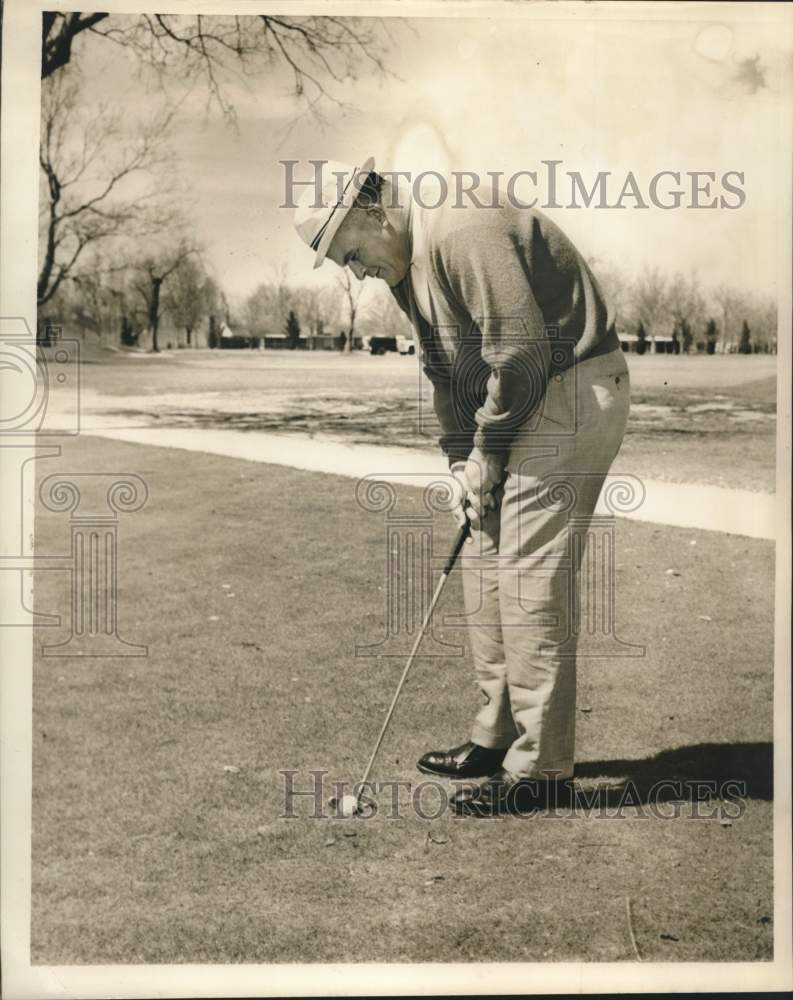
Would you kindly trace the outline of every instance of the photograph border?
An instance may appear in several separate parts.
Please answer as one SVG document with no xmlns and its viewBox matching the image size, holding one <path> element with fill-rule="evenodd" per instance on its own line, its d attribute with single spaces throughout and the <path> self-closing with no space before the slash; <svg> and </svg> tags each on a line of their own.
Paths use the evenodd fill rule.
<svg viewBox="0 0 793 1000">
<path fill-rule="evenodd" d="M 547 993 L 767 991 L 792 987 L 791 867 L 790 490 L 791 470 L 791 232 L 793 193 L 790 153 L 793 148 L 793 115 L 780 116 L 777 144 L 779 211 L 777 234 L 779 263 L 776 582 L 774 716 L 774 957 L 772 961 L 727 963 L 522 963 L 269 965 L 104 965 L 46 966 L 30 964 L 31 919 L 32 631 L 21 627 L 0 629 L 0 698 L 2 843 L 1 848 L 2 993 L 10 1000 L 29 997 L 254 996 Z M 36 297 L 41 11 L 74 9 L 74 5 L 34 0 L 6 0 L 3 19 L 2 98 L 2 189 L 0 193 L 0 317 L 24 317 L 31 332 L 36 330 Z M 751 22 L 761 17 L 776 20 L 793 45 L 793 8 L 790 4 L 698 3 L 680 5 L 670 2 L 625 3 L 589 2 L 513 4 L 500 2 L 391 2 L 370 3 L 290 0 L 288 13 L 396 17 L 499 17 L 550 20 L 580 24 L 588 20 L 662 21 L 666 20 Z M 283 11 L 284 3 L 171 3 L 169 13 L 261 13 Z M 1 509 L 14 509 L 10 492 L 20 488 L 0 448 Z M 101 9 L 112 13 L 159 12 L 162 4 L 102 0 Z M 19 539 L 19 527 L 0 517 L 3 539 Z M 32 516 L 35 484 L 29 481 L 23 507 Z"/>
</svg>

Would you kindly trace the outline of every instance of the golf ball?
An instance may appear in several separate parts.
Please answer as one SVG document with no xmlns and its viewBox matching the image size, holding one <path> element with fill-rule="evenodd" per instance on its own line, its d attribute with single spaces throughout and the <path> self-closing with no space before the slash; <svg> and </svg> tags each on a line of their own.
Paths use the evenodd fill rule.
<svg viewBox="0 0 793 1000">
<path fill-rule="evenodd" d="M 351 817 L 356 814 L 358 806 L 358 799 L 353 795 L 344 795 L 338 803 L 338 808 L 341 815 L 345 817 Z"/>
</svg>

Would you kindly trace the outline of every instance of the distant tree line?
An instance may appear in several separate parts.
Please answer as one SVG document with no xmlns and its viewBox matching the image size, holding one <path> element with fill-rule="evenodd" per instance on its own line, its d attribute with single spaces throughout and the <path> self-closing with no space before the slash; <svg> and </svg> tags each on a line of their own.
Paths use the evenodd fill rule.
<svg viewBox="0 0 793 1000">
<path fill-rule="evenodd" d="M 636 336 L 636 353 L 646 353 L 657 338 L 665 340 L 671 353 L 679 354 L 729 352 L 743 353 L 777 353 L 777 307 L 773 297 L 747 293 L 736 286 L 723 284 L 703 289 L 695 273 L 666 275 L 658 267 L 647 267 L 632 279 L 616 268 L 593 259 L 591 263 L 595 274 L 614 311 L 618 331 Z"/>
<path fill-rule="evenodd" d="M 366 305 L 360 304 L 364 283 L 357 281 L 346 268 L 332 286 L 316 287 L 291 284 L 282 269 L 274 268 L 270 278 L 260 283 L 238 308 L 232 310 L 237 322 L 231 324 L 265 343 L 268 338 L 283 338 L 285 348 L 294 349 L 303 345 L 309 348 L 321 346 L 350 351 L 371 336 L 411 336 L 410 325 L 386 287 L 375 288 Z"/>
<path fill-rule="evenodd" d="M 161 324 L 178 333 L 179 346 L 220 346 L 222 324 L 254 346 L 277 342 L 286 349 L 328 347 L 350 351 L 370 337 L 411 337 L 411 326 L 386 287 L 372 285 L 367 303 L 361 306 L 360 295 L 364 285 L 344 271 L 334 285 L 312 287 L 290 283 L 284 270 L 277 268 L 246 297 L 231 302 L 205 268 L 200 246 L 188 237 L 184 225 L 180 236 L 146 241 L 144 253 L 139 244 L 126 241 L 113 245 L 110 266 L 97 255 L 87 256 L 84 267 L 66 276 L 40 306 L 40 318 L 95 331 L 106 343 L 159 349 Z M 744 354 L 777 352 L 776 302 L 721 285 L 704 291 L 695 276 L 666 278 L 658 269 L 647 269 L 632 281 L 613 269 L 594 266 L 594 271 L 615 315 L 620 336 L 634 334 L 636 353 L 651 352 L 655 338 L 665 340 L 665 350 L 677 354 L 732 352 Z"/>
<path fill-rule="evenodd" d="M 208 346 L 213 330 L 219 329 L 228 316 L 228 303 L 222 289 L 206 271 L 199 251 L 187 241 L 179 241 L 107 269 L 98 264 L 93 268 L 87 267 L 63 282 L 46 304 L 39 307 L 39 337 L 45 341 L 49 339 L 53 327 L 82 335 L 93 335 L 98 343 L 108 347 L 138 347 L 157 352 L 163 347 L 185 347 Z"/>
</svg>

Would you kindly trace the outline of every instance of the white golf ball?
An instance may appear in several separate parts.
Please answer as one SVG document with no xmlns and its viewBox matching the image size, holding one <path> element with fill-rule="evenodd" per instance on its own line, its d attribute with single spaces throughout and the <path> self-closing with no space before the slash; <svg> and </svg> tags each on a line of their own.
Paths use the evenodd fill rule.
<svg viewBox="0 0 793 1000">
<path fill-rule="evenodd" d="M 340 814 L 345 817 L 351 817 L 356 814 L 358 807 L 358 799 L 353 795 L 344 795 L 338 803 L 338 806 Z"/>
</svg>

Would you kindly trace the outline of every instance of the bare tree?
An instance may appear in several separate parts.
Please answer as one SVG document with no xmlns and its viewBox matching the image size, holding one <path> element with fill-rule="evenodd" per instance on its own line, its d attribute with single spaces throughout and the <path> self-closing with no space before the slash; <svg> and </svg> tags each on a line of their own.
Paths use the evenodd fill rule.
<svg viewBox="0 0 793 1000">
<path fill-rule="evenodd" d="M 696 273 L 692 273 L 687 276 L 678 271 L 667 286 L 667 307 L 674 325 L 675 336 L 680 336 L 684 353 L 688 353 L 694 341 L 694 332 L 705 324 L 705 304 Z"/>
<path fill-rule="evenodd" d="M 743 321 L 752 318 L 754 322 L 749 323 L 754 331 L 758 329 L 760 325 L 756 310 L 757 298 L 749 295 L 731 284 L 722 283 L 713 290 L 713 297 L 722 317 L 722 342 L 725 350 L 736 350 Z M 767 324 L 763 323 L 764 329 Z"/>
<path fill-rule="evenodd" d="M 172 113 L 159 113 L 143 128 L 135 141 L 128 145 L 121 144 L 122 125 L 121 115 L 100 107 L 88 120 L 78 121 L 75 110 L 79 89 L 77 81 L 66 75 L 45 84 L 42 105 L 40 159 L 41 177 L 39 221 L 40 229 L 40 255 L 37 297 L 39 306 L 49 301 L 65 279 L 73 275 L 86 248 L 123 232 L 128 235 L 151 224 L 150 208 L 164 193 L 162 185 L 132 192 L 129 182 L 133 178 L 163 166 L 169 161 L 165 145 Z"/>
<path fill-rule="evenodd" d="M 212 348 L 218 347 L 218 340 L 220 325 L 218 316 L 229 317 L 229 302 L 225 293 L 212 277 L 207 277 L 204 282 L 203 295 L 206 303 L 207 313 L 209 319 L 208 346 Z"/>
<path fill-rule="evenodd" d="M 325 99 L 343 107 L 343 102 L 327 88 L 356 78 L 366 68 L 385 75 L 384 54 L 390 43 L 388 23 L 372 18 L 322 16 L 292 17 L 277 15 L 242 16 L 238 15 L 162 14 L 114 15 L 99 13 L 44 12 L 42 26 L 42 79 L 72 61 L 74 40 L 81 35 L 102 37 L 107 44 L 117 44 L 134 53 L 141 63 L 160 73 L 177 73 L 186 81 L 205 80 L 210 98 L 226 116 L 233 116 L 233 108 L 223 87 L 231 74 L 249 76 L 285 67 L 292 75 L 294 92 L 314 113 Z"/>
<path fill-rule="evenodd" d="M 283 324 L 279 323 L 278 314 L 279 309 L 277 293 L 271 284 L 261 283 L 248 297 L 243 304 L 242 313 L 245 324 L 250 334 L 264 338 L 268 335 L 280 330 Z"/>
<path fill-rule="evenodd" d="M 190 256 L 198 253 L 197 247 L 183 238 L 178 244 L 163 249 L 142 259 L 137 266 L 138 277 L 134 284 L 146 304 L 148 328 L 151 334 L 151 351 L 159 352 L 158 333 L 161 314 L 163 284 L 182 267 Z"/>
<path fill-rule="evenodd" d="M 309 347 L 314 347 L 313 339 L 324 335 L 337 327 L 341 311 L 340 292 L 337 287 L 315 287 L 302 286 L 292 290 L 292 303 L 310 337 Z"/>
<path fill-rule="evenodd" d="M 209 314 L 209 296 L 212 287 L 207 284 L 207 277 L 196 254 L 189 256 L 185 256 L 172 273 L 171 278 L 163 298 L 164 309 L 169 312 L 177 326 L 184 328 L 188 347 L 192 345 L 192 335 L 202 319 Z"/>
<path fill-rule="evenodd" d="M 724 328 L 728 346 L 734 350 L 739 348 L 743 325 L 747 324 L 751 332 L 751 341 L 757 350 L 761 350 L 767 343 L 769 351 L 775 346 L 777 335 L 777 310 L 776 303 L 772 298 L 746 292 L 722 284 L 716 291 L 716 296 L 722 311 Z"/>
<path fill-rule="evenodd" d="M 342 291 L 336 284 L 323 287 L 320 293 L 320 304 L 324 326 L 326 330 L 337 331 L 340 326 L 343 309 L 343 296 Z"/>
<path fill-rule="evenodd" d="M 135 273 L 130 264 L 130 247 L 121 239 L 111 241 L 104 246 L 90 249 L 79 270 L 72 278 L 61 285 L 61 289 L 68 288 L 73 290 L 77 314 L 81 317 L 82 325 L 96 323 L 100 343 L 110 346 L 136 343 L 139 335 L 147 326 L 147 312 L 134 285 Z M 60 289 L 52 301 L 59 302 Z"/>
<path fill-rule="evenodd" d="M 244 302 L 242 313 L 249 330 L 262 336 L 282 332 L 290 310 L 298 308 L 295 289 L 288 283 L 287 268 L 283 264 L 270 266 L 271 278 L 257 286 Z"/>
<path fill-rule="evenodd" d="M 775 352 L 777 343 L 777 325 L 778 321 L 776 300 L 767 296 L 758 295 L 751 298 L 750 307 L 747 311 L 747 318 L 752 330 L 756 348 L 763 350 Z"/>
<path fill-rule="evenodd" d="M 613 264 L 605 262 L 595 257 L 591 257 L 589 262 L 593 269 L 597 281 L 611 309 L 614 318 L 620 328 L 630 321 L 630 281 L 623 271 Z"/>
<path fill-rule="evenodd" d="M 658 268 L 647 267 L 641 274 L 632 287 L 632 298 L 637 320 L 643 324 L 653 339 L 661 330 L 669 319 L 669 300 L 667 279 Z"/>
<path fill-rule="evenodd" d="M 260 284 L 245 301 L 241 312 L 250 333 L 260 336 L 283 331 L 290 311 L 294 311 L 309 338 L 322 337 L 327 331 L 337 331 L 342 310 L 340 289 L 335 286 L 317 287 L 293 286 L 288 283 L 285 267 L 273 267 L 271 280 Z M 310 341 L 310 347 L 315 345 Z"/>
<path fill-rule="evenodd" d="M 63 13 L 45 10 L 42 15 L 42 62 L 41 75 L 44 80 L 57 70 L 71 62 L 72 48 L 74 38 L 109 17 L 108 13 Z"/>
<path fill-rule="evenodd" d="M 295 290 L 294 300 L 298 314 L 303 321 L 309 337 L 309 349 L 315 348 L 314 339 L 324 333 L 325 322 L 322 311 L 321 289 L 316 287 L 308 287 L 304 286 Z"/>
<path fill-rule="evenodd" d="M 366 330 L 376 336 L 394 337 L 411 335 L 411 326 L 409 320 L 399 306 L 391 293 L 385 289 L 378 289 L 371 302 L 367 305 L 360 321 L 360 326 L 365 324 Z"/>
<path fill-rule="evenodd" d="M 363 290 L 363 282 L 353 278 L 349 268 L 344 268 L 338 278 L 338 283 L 344 294 L 346 301 L 348 320 L 348 329 L 345 350 L 350 353 L 354 348 L 355 324 L 359 306 L 360 297 Z"/>
</svg>

